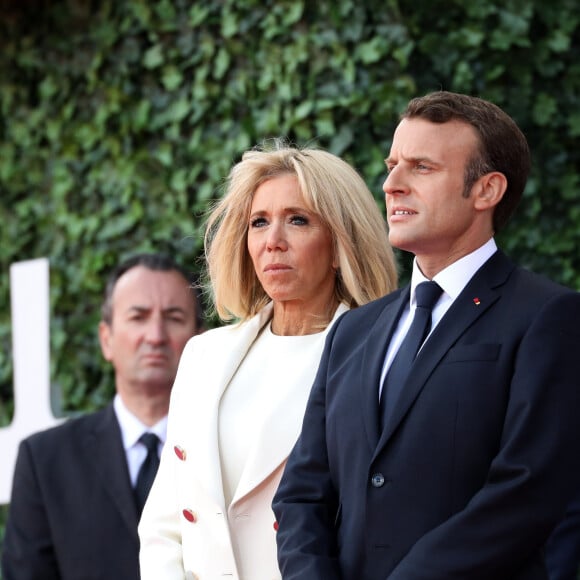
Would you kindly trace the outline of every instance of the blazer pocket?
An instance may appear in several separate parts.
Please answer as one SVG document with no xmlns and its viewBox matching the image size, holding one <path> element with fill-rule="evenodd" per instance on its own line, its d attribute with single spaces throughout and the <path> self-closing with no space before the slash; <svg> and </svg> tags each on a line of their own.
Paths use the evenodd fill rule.
<svg viewBox="0 0 580 580">
<path fill-rule="evenodd" d="M 445 363 L 451 363 L 467 361 L 493 361 L 498 359 L 501 348 L 501 344 L 474 344 L 470 345 L 459 345 L 449 350 L 447 355 L 444 360 Z"/>
</svg>

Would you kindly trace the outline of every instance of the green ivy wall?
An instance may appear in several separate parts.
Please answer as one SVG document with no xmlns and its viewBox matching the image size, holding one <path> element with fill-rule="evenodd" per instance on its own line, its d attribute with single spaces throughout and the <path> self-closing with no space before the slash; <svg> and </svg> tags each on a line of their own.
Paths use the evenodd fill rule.
<svg viewBox="0 0 580 580">
<path fill-rule="evenodd" d="M 439 88 L 476 94 L 493 100 L 515 117 L 529 138 L 534 154 L 533 174 L 519 213 L 499 242 L 518 261 L 569 286 L 580 288 L 580 105 L 580 13 L 575 0 L 499 0 L 476 2 L 460 0 L 277 0 L 100 0 L 0 0 L 0 426 L 10 422 L 13 404 L 8 272 L 12 262 L 46 256 L 51 262 L 51 320 L 52 382 L 61 395 L 63 413 L 83 412 L 102 406 L 113 394 L 112 376 L 100 356 L 96 332 L 104 276 L 118 260 L 138 250 L 169 251 L 194 269 L 199 268 L 203 214 L 211 200 L 220 195 L 224 176 L 243 151 L 269 137 L 284 136 L 300 144 L 313 143 L 345 157 L 360 170 L 382 207 L 383 162 L 398 113 L 411 97 Z M 408 256 L 400 255 L 403 280 L 407 274 Z M 0 509 L 0 542 L 5 509 Z"/>
<path fill-rule="evenodd" d="M 529 138 L 534 154 L 533 173 L 518 217 L 499 239 L 509 253 L 528 267 L 580 289 L 580 158 L 580 15 L 575 0 L 507 0 L 482 2 L 419 0 L 413 2 L 389 0 L 208 0 L 199 3 L 180 0 L 0 0 L 0 425 L 10 421 L 12 409 L 12 375 L 8 273 L 11 262 L 39 257 L 50 257 L 52 382 L 61 391 L 64 414 L 100 407 L 114 392 L 110 372 L 101 359 L 96 333 L 103 278 L 115 262 L 137 250 L 167 250 L 195 269 L 199 268 L 203 214 L 211 200 L 220 195 L 224 176 L 243 151 L 268 137 L 285 136 L 298 144 L 314 143 L 348 159 L 360 170 L 383 207 L 384 160 L 397 116 L 409 98 L 439 88 L 476 94 L 493 100 L 515 117 Z M 400 256 L 404 280 L 408 256 Z"/>
</svg>

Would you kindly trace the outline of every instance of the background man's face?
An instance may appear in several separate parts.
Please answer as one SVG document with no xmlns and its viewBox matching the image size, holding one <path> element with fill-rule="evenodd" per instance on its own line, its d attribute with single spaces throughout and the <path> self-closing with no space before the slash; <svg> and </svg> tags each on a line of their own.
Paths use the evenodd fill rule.
<svg viewBox="0 0 580 580">
<path fill-rule="evenodd" d="M 153 392 L 172 387 L 181 353 L 188 339 L 196 333 L 193 291 L 178 271 L 161 271 L 151 270 L 143 266 L 137 266 L 122 275 L 115 286 L 112 298 L 112 324 L 101 322 L 99 329 L 102 351 L 105 359 L 111 362 L 115 370 L 117 390 L 147 390 Z"/>
</svg>

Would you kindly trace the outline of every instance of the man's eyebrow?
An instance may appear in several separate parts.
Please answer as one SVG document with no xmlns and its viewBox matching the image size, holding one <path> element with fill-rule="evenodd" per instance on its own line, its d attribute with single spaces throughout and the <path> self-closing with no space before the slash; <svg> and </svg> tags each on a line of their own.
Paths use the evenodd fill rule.
<svg viewBox="0 0 580 580">
<path fill-rule="evenodd" d="M 413 164 L 422 163 L 426 162 L 433 165 L 438 165 L 440 164 L 429 156 L 418 156 L 408 157 L 400 156 L 402 160 Z M 392 157 L 387 157 L 384 161 L 385 165 L 396 163 Z"/>
<path fill-rule="evenodd" d="M 127 308 L 128 313 L 129 312 L 132 311 L 145 312 L 151 310 L 151 308 L 149 307 L 138 305 L 132 305 Z"/>
<path fill-rule="evenodd" d="M 136 305 L 132 305 L 127 309 L 127 313 L 133 311 L 140 313 L 145 313 L 154 309 L 148 306 Z M 176 312 L 181 313 L 185 313 L 185 309 L 179 306 L 170 306 L 161 310 L 164 313 L 174 313 Z"/>
<path fill-rule="evenodd" d="M 163 313 L 166 314 L 178 313 L 185 314 L 185 309 L 179 306 L 172 306 L 162 310 Z"/>
</svg>

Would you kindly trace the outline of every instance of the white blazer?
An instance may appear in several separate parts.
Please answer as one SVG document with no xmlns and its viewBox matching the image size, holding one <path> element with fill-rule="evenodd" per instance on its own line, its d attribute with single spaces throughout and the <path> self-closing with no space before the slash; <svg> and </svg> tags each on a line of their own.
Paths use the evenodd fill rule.
<svg viewBox="0 0 580 580">
<path fill-rule="evenodd" d="M 251 452 L 230 505 L 225 505 L 218 439 L 218 413 L 221 396 L 262 327 L 269 321 L 272 311 L 271 304 L 247 322 L 213 329 L 190 339 L 183 352 L 172 392 L 169 414 L 167 441 L 162 454 L 160 468 L 139 523 L 141 580 L 213 579 L 252 580 L 275 580 L 281 578 L 276 557 L 276 524 L 271 503 L 288 456 L 299 435 L 307 399 L 317 370 L 324 342 L 317 348 L 304 353 L 304 366 L 300 369 L 293 369 L 296 379 L 296 388 L 286 400 L 280 401 L 278 410 L 264 420 L 259 438 Z M 349 308 L 340 304 L 326 332 L 337 318 Z M 242 562 L 236 562 L 233 545 L 237 547 Z"/>
</svg>

